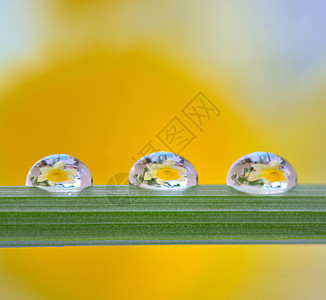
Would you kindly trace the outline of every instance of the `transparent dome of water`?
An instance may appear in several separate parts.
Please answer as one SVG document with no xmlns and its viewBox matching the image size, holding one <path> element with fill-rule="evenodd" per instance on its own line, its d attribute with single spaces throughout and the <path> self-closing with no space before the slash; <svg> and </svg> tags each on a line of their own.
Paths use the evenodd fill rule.
<svg viewBox="0 0 326 300">
<path fill-rule="evenodd" d="M 85 164 L 79 160 L 71 156 L 63 154 L 54 154 L 56 155 L 51 155 L 44 158 L 35 163 L 28 173 L 26 180 L 26 186 L 34 186 L 52 192 L 77 192 L 87 187 L 92 185 L 93 181 L 92 174 Z"/>
<path fill-rule="evenodd" d="M 193 165 L 186 159 L 176 154 L 169 152 L 155 152 L 144 157 L 137 161 L 132 168 L 129 175 L 129 184 L 132 185 L 148 189 L 181 189 L 190 187 L 198 184 L 198 178 L 197 173 Z"/>
<path fill-rule="evenodd" d="M 255 152 L 239 158 L 231 167 L 227 176 L 227 184 L 233 188 L 240 191 L 252 194 L 268 194 L 281 193 L 287 191 L 295 186 L 297 182 L 297 176 L 295 171 L 291 164 L 283 158 L 275 154 L 267 152 Z"/>
</svg>

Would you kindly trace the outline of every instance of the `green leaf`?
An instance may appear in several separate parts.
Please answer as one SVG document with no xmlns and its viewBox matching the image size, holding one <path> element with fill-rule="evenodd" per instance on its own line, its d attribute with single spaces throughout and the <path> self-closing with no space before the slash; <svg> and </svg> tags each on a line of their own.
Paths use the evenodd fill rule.
<svg viewBox="0 0 326 300">
<path fill-rule="evenodd" d="M 52 193 L 33 187 L 0 187 L 0 246 L 5 247 L 34 246 L 93 245 L 116 245 L 169 244 L 238 244 L 283 243 L 326 243 L 326 185 L 300 185 L 285 193 L 276 195 L 250 195 L 239 192 L 225 185 L 200 185 L 184 190 L 148 190 L 130 186 L 95 186 L 87 188 L 78 194 L 72 196 L 60 193 Z"/>
</svg>

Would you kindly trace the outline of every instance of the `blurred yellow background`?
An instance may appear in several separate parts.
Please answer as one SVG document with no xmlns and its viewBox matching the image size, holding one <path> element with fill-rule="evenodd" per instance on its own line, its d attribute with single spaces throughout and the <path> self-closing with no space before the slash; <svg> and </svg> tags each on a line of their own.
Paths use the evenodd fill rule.
<svg viewBox="0 0 326 300">
<path fill-rule="evenodd" d="M 299 183 L 325 183 L 326 144 L 324 136 L 326 103 L 325 99 L 326 57 L 325 21 L 322 13 L 326 7 L 322 1 L 210 1 L 178 0 L 161 2 L 144 0 L 84 0 L 10 1 L 0 0 L 0 185 L 24 185 L 28 169 L 42 157 L 57 153 L 71 154 L 87 164 L 94 176 L 94 184 L 106 184 L 114 174 L 127 173 L 150 142 L 159 150 L 169 150 L 158 136 L 171 120 L 179 119 L 194 137 L 179 153 L 191 161 L 198 171 L 200 184 L 224 184 L 228 169 L 235 160 L 248 153 L 260 150 L 274 152 L 288 159 L 298 172 Z M 326 287 L 323 283 L 326 273 L 325 246 L 143 246 L 139 247 L 86 247 L 7 249 L 0 250 L 0 299 L 249 299 L 326 299 Z M 196 126 L 182 111 L 201 91 L 221 113 L 203 119 L 203 127 Z"/>
</svg>

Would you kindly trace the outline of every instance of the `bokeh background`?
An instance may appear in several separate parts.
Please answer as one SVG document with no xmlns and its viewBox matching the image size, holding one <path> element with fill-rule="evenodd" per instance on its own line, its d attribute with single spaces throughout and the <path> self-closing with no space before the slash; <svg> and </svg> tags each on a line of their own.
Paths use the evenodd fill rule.
<svg viewBox="0 0 326 300">
<path fill-rule="evenodd" d="M 50 154 L 65 153 L 75 156 L 87 164 L 94 176 L 94 184 L 106 184 L 115 174 L 128 173 L 134 162 L 150 143 L 160 150 L 168 150 L 157 136 L 174 117 L 186 126 L 195 138 L 180 153 L 196 166 L 201 184 L 223 184 L 229 167 L 239 157 L 257 150 L 275 152 L 288 159 L 297 170 L 300 183 L 325 183 L 326 145 L 325 138 L 326 112 L 326 3 L 321 0 L 212 1 L 178 0 L 155 1 L 143 0 L 0 0 L 0 185 L 24 185 L 27 171 L 39 159 Z M 326 299 L 326 246 L 185 246 L 85 247 L 0 249 L 0 300 L 23 299 L 32 300 L 55 299 L 299 299 Z M 200 91 L 219 109 L 220 114 L 206 119 L 201 129 L 181 112 Z"/>
</svg>

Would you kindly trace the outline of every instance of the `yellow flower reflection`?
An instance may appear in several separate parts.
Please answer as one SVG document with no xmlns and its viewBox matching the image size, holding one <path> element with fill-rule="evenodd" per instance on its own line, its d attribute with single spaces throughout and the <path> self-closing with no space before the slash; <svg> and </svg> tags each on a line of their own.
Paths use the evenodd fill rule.
<svg viewBox="0 0 326 300">
<path fill-rule="evenodd" d="M 40 168 L 41 174 L 37 179 L 37 182 L 42 182 L 46 180 L 47 180 L 49 184 L 53 187 L 58 183 L 74 183 L 75 181 L 74 176 L 76 175 L 77 171 L 78 170 L 72 169 L 62 169 L 65 165 L 65 163 L 61 161 L 57 161 L 52 167 L 44 167 Z"/>
<path fill-rule="evenodd" d="M 290 172 L 282 169 L 280 169 L 280 164 L 278 161 L 274 160 L 270 162 L 268 163 L 270 164 L 254 164 L 250 166 L 254 168 L 254 171 L 247 173 L 248 178 L 246 179 L 249 181 L 254 181 L 258 179 L 262 179 L 264 183 L 269 185 L 273 182 L 289 183 L 288 182 L 288 178 L 290 174 Z"/>
<path fill-rule="evenodd" d="M 149 180 L 153 178 L 156 178 L 156 182 L 161 185 L 164 185 L 167 181 L 174 180 L 181 182 L 186 180 L 185 175 L 187 171 L 186 168 L 178 166 L 173 166 L 175 163 L 175 161 L 171 159 L 167 159 L 167 160 L 162 163 L 164 164 L 149 164 L 147 165 L 148 171 L 145 173 L 144 180 Z"/>
</svg>

